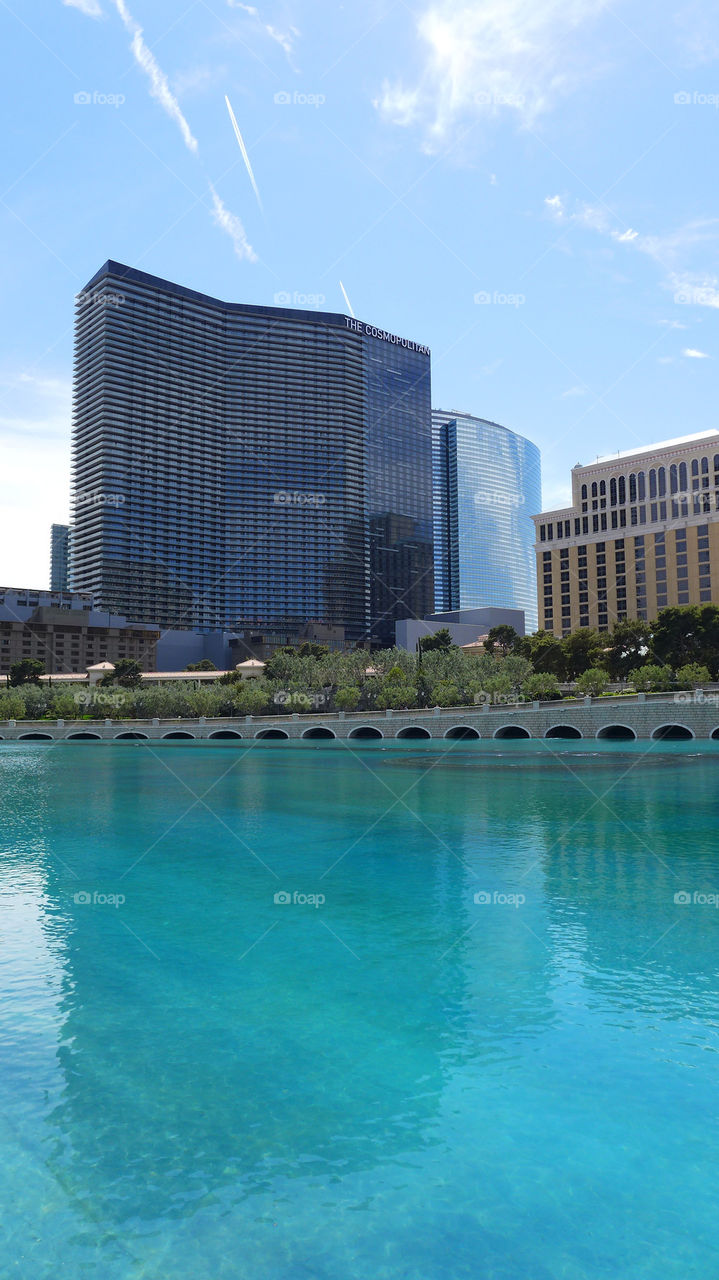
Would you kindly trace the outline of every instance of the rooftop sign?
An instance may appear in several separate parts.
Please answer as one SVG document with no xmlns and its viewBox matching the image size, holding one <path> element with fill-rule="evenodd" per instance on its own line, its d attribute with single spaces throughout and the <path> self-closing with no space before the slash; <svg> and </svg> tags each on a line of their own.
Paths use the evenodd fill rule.
<svg viewBox="0 0 719 1280">
<path fill-rule="evenodd" d="M 402 347 L 428 356 L 431 354 L 428 346 L 403 338 L 354 318 L 344 317 L 347 328 L 355 332 L 383 340 Z"/>
</svg>

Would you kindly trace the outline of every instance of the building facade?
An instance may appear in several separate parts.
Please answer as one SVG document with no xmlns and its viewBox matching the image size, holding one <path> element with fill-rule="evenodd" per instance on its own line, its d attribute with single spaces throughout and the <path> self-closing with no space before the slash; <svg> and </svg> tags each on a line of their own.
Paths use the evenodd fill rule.
<svg viewBox="0 0 719 1280">
<path fill-rule="evenodd" d="M 211 630 L 300 631 L 308 619 L 343 629 L 349 642 L 393 643 L 395 620 L 429 612 L 433 599 L 430 360 L 428 348 L 347 316 L 223 302 L 114 262 L 107 262 L 79 295 L 76 324 L 72 586 L 92 591 L 102 608 L 165 627 Z"/>
<path fill-rule="evenodd" d="M 91 664 L 104 661 L 115 662 L 122 657 L 141 661 L 144 670 L 155 670 L 159 631 L 151 626 L 129 623 L 125 618 L 100 612 L 94 608 L 90 593 L 59 592 L 0 587 L 0 676 L 7 676 L 13 663 L 26 659 L 42 661 L 46 673 L 53 675 L 84 673 Z"/>
<path fill-rule="evenodd" d="M 572 506 L 535 515 L 539 626 L 561 637 L 582 626 L 608 631 L 614 623 L 630 617 L 651 621 L 667 606 L 719 603 L 719 431 L 711 431 L 600 459 L 572 470 Z"/>
<path fill-rule="evenodd" d="M 71 526 L 53 523 L 51 527 L 51 558 L 50 587 L 51 591 L 67 591 L 69 587 L 69 563 Z"/>
<path fill-rule="evenodd" d="M 533 513 L 541 507 L 541 460 L 538 448 L 527 439 L 498 424 L 455 411 L 433 410 L 433 445 L 435 609 L 440 611 L 493 607 L 523 610 L 528 632 L 537 627 Z"/>
</svg>

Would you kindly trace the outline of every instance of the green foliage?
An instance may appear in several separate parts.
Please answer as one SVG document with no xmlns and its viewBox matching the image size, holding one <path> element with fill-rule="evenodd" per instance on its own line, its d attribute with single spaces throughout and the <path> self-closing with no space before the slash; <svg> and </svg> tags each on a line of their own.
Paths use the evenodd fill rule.
<svg viewBox="0 0 719 1280">
<path fill-rule="evenodd" d="M 446 651 L 454 647 L 450 632 L 448 628 L 442 628 L 434 633 L 424 636 L 420 638 L 421 649 L 422 655 L 434 651 L 442 650 Z"/>
<path fill-rule="evenodd" d="M 556 676 L 548 672 L 538 672 L 527 677 L 523 683 L 521 691 L 524 698 L 533 701 L 549 701 L 561 699 L 561 694 Z"/>
<path fill-rule="evenodd" d="M 11 664 L 9 675 L 9 682 L 11 686 L 19 686 L 30 683 L 39 683 L 39 677 L 45 673 L 45 667 L 43 662 L 37 659 L 26 658 Z"/>
<path fill-rule="evenodd" d="M 576 680 L 576 686 L 579 692 L 586 696 L 595 697 L 601 696 L 605 691 L 609 682 L 607 673 L 604 668 L 592 667 L 584 671 Z"/>
<path fill-rule="evenodd" d="M 449 707 L 459 705 L 462 701 L 459 688 L 454 684 L 448 681 L 439 681 L 432 689 L 431 698 L 432 704 L 444 707 Z"/>
<path fill-rule="evenodd" d="M 356 686 L 346 686 L 337 690 L 334 697 L 334 705 L 338 710 L 349 711 L 354 711 L 359 705 L 361 694 L 360 688 Z"/>
<path fill-rule="evenodd" d="M 667 690 L 672 686 L 671 673 L 667 667 L 654 664 L 646 664 L 641 668 L 629 674 L 629 679 L 637 692 L 654 692 Z"/>
<path fill-rule="evenodd" d="M 521 639 L 515 628 L 508 624 L 499 624 L 489 630 L 485 643 L 485 652 L 491 655 L 498 651 L 503 658 L 511 652 L 515 651 L 520 643 Z"/>
<path fill-rule="evenodd" d="M 209 659 L 205 658 L 195 663 L 191 663 L 186 666 L 184 670 L 187 672 L 204 671 L 214 671 L 218 670 L 215 664 Z"/>
<path fill-rule="evenodd" d="M 137 688 L 141 685 L 142 667 L 140 661 L 127 658 L 120 658 L 114 664 L 114 670 L 102 678 L 101 685 L 106 686 L 116 684 L 126 688 Z"/>
<path fill-rule="evenodd" d="M 677 684 L 680 689 L 691 689 L 697 687 L 702 686 L 711 682 L 711 676 L 707 667 L 697 663 L 690 663 L 680 668 L 675 674 Z"/>
<path fill-rule="evenodd" d="M 652 632 L 648 623 L 640 619 L 628 619 L 615 623 L 609 642 L 609 650 L 606 656 L 606 665 L 611 677 L 617 680 L 627 679 L 629 672 L 636 670 L 649 660 L 652 643 Z"/>
<path fill-rule="evenodd" d="M 596 668 L 604 665 L 605 655 L 604 649 L 608 647 L 607 637 L 600 635 L 598 631 L 588 628 L 580 628 L 561 640 L 565 658 L 566 675 L 571 680 L 575 679 L 590 669 Z"/>
<path fill-rule="evenodd" d="M 719 607 L 711 604 L 696 606 L 671 607 L 661 610 L 652 627 L 652 649 L 657 658 L 675 669 L 694 662 L 704 664 L 713 672 L 719 667 Z"/>
<path fill-rule="evenodd" d="M 405 682 L 397 682 L 383 686 L 376 698 L 376 707 L 381 710 L 388 709 L 409 709 L 418 706 L 418 693 L 416 687 Z"/>
<path fill-rule="evenodd" d="M 555 637 L 552 633 L 544 631 L 538 631 L 534 634 L 522 638 L 518 647 L 520 654 L 530 662 L 535 672 L 547 672 L 555 675 L 559 681 L 566 677 L 566 657 L 563 642 Z"/>
</svg>

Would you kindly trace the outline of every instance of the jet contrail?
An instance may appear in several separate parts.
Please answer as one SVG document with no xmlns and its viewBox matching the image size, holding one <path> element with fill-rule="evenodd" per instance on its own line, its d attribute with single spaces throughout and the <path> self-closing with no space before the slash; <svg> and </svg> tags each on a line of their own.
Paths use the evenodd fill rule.
<svg viewBox="0 0 719 1280">
<path fill-rule="evenodd" d="M 349 299 L 347 293 L 341 280 L 339 282 L 342 293 L 346 304 L 351 316 L 354 318 L 355 314 L 353 310 Z"/>
<path fill-rule="evenodd" d="M 234 131 L 259 207 L 262 211 L 262 203 L 257 185 L 252 168 L 248 153 L 228 97 L 225 94 L 225 100 L 230 118 Z"/>
</svg>

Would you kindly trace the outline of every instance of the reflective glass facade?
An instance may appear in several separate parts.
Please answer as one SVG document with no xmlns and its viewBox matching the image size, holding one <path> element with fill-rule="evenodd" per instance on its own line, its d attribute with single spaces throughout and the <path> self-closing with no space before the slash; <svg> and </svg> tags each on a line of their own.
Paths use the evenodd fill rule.
<svg viewBox="0 0 719 1280">
<path fill-rule="evenodd" d="M 74 582 L 95 593 L 101 605 L 135 620 L 199 629 L 300 629 L 308 620 L 344 627 L 347 639 L 393 643 L 395 618 L 428 613 L 433 597 L 430 362 L 427 348 L 341 315 L 226 303 L 109 261 L 78 297 L 74 425 Z"/>
<path fill-rule="evenodd" d="M 491 606 L 524 609 L 528 633 L 537 629 L 536 576 L 533 515 L 541 508 L 541 466 L 539 449 L 528 440 L 495 423 L 464 414 L 433 410 L 433 459 L 435 575 L 435 607 L 438 612 Z"/>
</svg>

